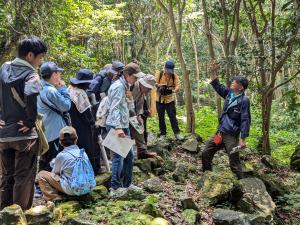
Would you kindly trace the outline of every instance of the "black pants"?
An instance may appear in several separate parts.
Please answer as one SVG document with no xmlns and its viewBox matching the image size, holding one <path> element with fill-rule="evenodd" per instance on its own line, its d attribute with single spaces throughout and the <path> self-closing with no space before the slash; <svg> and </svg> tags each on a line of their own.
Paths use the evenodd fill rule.
<svg viewBox="0 0 300 225">
<path fill-rule="evenodd" d="M 159 120 L 160 135 L 166 135 L 165 113 L 165 111 L 166 111 L 169 117 L 172 129 L 175 135 L 176 134 L 181 133 L 179 128 L 178 123 L 176 116 L 176 112 L 175 101 L 173 101 L 169 103 L 162 103 L 156 102 L 156 104 Z"/>
<path fill-rule="evenodd" d="M 216 152 L 224 148 L 225 148 L 226 151 L 229 157 L 230 169 L 231 167 L 232 172 L 236 174 L 239 179 L 243 178 L 244 176 L 239 156 L 239 152 L 238 152 L 231 154 L 230 153 L 234 147 L 238 146 L 239 142 L 239 138 L 225 134 L 222 134 L 222 142 L 220 145 L 216 145 L 214 142 L 213 138 L 209 140 L 203 152 L 202 153 L 202 163 L 203 171 L 210 170 L 211 172 L 212 168 L 212 161 L 214 156 Z"/>
<path fill-rule="evenodd" d="M 49 149 L 45 154 L 40 157 L 39 162 L 39 167 L 38 171 L 45 170 L 51 173 L 52 169 L 50 166 L 50 162 L 51 162 L 53 158 L 55 158 L 60 151 L 62 151 L 63 147 L 59 145 L 59 139 L 57 139 L 48 143 L 49 145 Z"/>
</svg>

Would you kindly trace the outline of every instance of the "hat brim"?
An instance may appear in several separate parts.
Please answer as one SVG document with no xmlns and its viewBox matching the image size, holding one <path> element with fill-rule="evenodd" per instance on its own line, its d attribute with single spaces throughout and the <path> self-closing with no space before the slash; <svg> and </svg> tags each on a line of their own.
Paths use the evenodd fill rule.
<svg viewBox="0 0 300 225">
<path fill-rule="evenodd" d="M 165 68 L 165 72 L 167 73 L 174 74 L 174 69 L 169 68 Z"/>
<path fill-rule="evenodd" d="M 94 80 L 80 80 L 76 78 L 70 78 L 70 82 L 73 84 L 82 84 L 87 83 L 85 84 L 89 84 Z"/>
<path fill-rule="evenodd" d="M 58 67 L 57 70 L 57 72 L 63 72 L 65 70 L 62 68 Z"/>
<path fill-rule="evenodd" d="M 138 73 L 132 75 L 135 76 L 137 78 L 141 78 L 145 76 L 146 76 L 146 74 L 142 72 L 138 72 Z"/>
<path fill-rule="evenodd" d="M 155 85 L 153 85 L 153 86 L 147 83 L 142 79 L 139 80 L 139 81 L 141 85 L 145 87 L 150 89 L 154 89 L 155 87 Z"/>
</svg>

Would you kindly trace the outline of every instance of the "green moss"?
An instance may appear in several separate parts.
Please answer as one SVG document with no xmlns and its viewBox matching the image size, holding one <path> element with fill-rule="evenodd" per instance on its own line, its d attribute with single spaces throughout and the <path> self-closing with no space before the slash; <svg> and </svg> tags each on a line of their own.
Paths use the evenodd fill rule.
<svg viewBox="0 0 300 225">
<path fill-rule="evenodd" d="M 183 211 L 182 214 L 183 217 L 186 223 L 190 225 L 194 225 L 198 219 L 199 215 L 199 212 L 195 210 L 191 209 L 187 209 Z"/>
<path fill-rule="evenodd" d="M 78 210 L 79 210 L 81 206 L 79 202 L 75 201 L 67 201 L 69 202 L 64 202 L 59 204 L 57 207 L 60 208 L 63 212 L 63 216 L 66 217 L 73 218 L 78 216 L 79 215 Z"/>
<path fill-rule="evenodd" d="M 145 214 L 142 214 L 138 212 L 126 212 L 121 215 L 117 217 L 112 218 L 109 222 L 108 220 L 108 225 L 123 225 L 127 224 L 134 225 L 151 225 L 151 223 L 153 219 L 154 218 L 150 216 Z"/>
</svg>

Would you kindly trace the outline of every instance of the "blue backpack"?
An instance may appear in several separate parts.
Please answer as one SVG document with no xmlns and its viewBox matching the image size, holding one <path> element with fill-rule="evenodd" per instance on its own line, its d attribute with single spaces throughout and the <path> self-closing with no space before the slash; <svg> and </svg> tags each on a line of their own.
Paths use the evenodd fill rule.
<svg viewBox="0 0 300 225">
<path fill-rule="evenodd" d="M 80 156 L 78 157 L 75 156 L 69 152 L 72 156 L 76 158 L 75 165 L 73 169 L 71 181 L 70 185 L 72 190 L 74 191 L 74 194 L 78 196 L 86 194 L 90 192 L 96 185 L 96 183 L 93 169 L 89 160 L 84 157 L 84 149 L 80 149 Z"/>
</svg>

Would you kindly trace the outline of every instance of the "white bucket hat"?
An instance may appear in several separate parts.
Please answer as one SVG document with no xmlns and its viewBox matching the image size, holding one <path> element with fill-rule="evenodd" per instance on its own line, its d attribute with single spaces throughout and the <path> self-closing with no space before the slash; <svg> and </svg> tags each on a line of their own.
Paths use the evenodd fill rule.
<svg viewBox="0 0 300 225">
<path fill-rule="evenodd" d="M 147 88 L 151 89 L 155 88 L 156 80 L 154 76 L 150 74 L 148 74 L 138 80 L 140 83 L 142 85 Z"/>
</svg>

